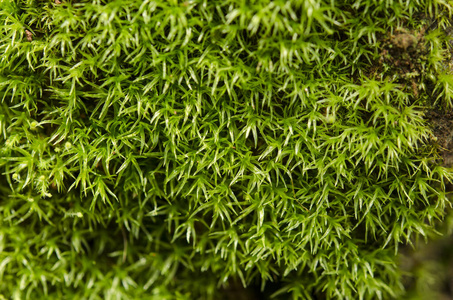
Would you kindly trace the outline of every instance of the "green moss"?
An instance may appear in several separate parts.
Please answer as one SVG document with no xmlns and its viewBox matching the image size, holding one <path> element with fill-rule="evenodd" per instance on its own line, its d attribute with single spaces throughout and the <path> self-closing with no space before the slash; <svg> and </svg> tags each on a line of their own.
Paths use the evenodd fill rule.
<svg viewBox="0 0 453 300">
<path fill-rule="evenodd" d="M 11 299 L 220 299 L 229 293 L 227 286 L 238 280 L 245 286 L 260 285 L 265 292 L 270 283 L 277 299 L 396 299 L 404 293 L 396 257 L 400 245 L 437 234 L 434 225 L 443 218 L 450 204 L 445 186 L 453 177 L 451 170 L 433 163 L 439 157 L 423 112 L 431 105 L 452 107 L 451 75 L 443 62 L 449 59 L 447 29 L 453 6 L 449 1 L 346 1 L 232 1 L 149 1 L 121 0 L 66 1 L 0 0 L 0 171 L 0 294 Z"/>
</svg>

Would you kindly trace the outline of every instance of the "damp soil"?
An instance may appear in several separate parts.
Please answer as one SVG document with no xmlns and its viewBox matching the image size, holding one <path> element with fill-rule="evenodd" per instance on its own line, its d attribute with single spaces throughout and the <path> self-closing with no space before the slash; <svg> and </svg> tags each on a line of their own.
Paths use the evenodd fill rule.
<svg viewBox="0 0 453 300">
<path fill-rule="evenodd" d="M 426 25 L 418 29 L 400 29 L 392 33 L 388 32 L 379 36 L 380 48 L 379 57 L 367 73 L 368 77 L 392 78 L 397 83 L 401 84 L 402 88 L 414 95 L 414 99 L 418 99 L 419 95 L 419 90 L 418 86 L 425 72 L 424 61 L 429 50 L 426 41 L 425 36 L 429 29 L 431 23 L 429 20 L 425 20 Z"/>
<path fill-rule="evenodd" d="M 445 167 L 453 167 L 453 111 L 429 110 L 425 115 L 426 119 L 427 119 L 431 126 L 432 131 L 434 135 L 434 140 L 433 142 L 439 153 L 442 159 L 441 165 Z"/>
</svg>

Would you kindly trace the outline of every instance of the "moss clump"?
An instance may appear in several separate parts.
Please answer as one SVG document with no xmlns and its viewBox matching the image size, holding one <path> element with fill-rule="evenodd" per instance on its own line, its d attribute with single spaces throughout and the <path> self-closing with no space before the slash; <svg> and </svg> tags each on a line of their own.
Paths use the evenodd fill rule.
<svg viewBox="0 0 453 300">
<path fill-rule="evenodd" d="M 443 63 L 448 57 L 448 39 L 444 33 L 453 7 L 446 1 L 325 1 L 321 0 L 299 1 L 157 1 L 115 0 L 71 1 L 1 0 L 0 19 L 0 181 L 0 294 L 9 299 L 221 299 L 239 285 L 260 286 L 267 294 L 270 283 L 276 299 L 388 299 L 401 297 L 403 290 L 396 261 L 398 246 L 435 233 L 434 226 L 450 205 L 445 185 L 453 178 L 451 170 L 434 163 L 438 157 L 424 113 L 429 104 L 452 107 L 452 76 Z M 414 59 L 418 74 L 413 76 L 395 70 L 395 60 L 380 57 L 389 44 L 398 47 L 405 63 Z M 431 18 L 437 19 L 437 27 L 425 26 Z M 410 37 L 426 28 L 423 37 Z"/>
</svg>

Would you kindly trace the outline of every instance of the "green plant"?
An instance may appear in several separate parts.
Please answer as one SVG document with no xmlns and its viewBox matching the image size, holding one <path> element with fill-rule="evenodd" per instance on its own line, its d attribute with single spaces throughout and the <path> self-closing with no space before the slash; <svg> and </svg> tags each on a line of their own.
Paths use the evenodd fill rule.
<svg viewBox="0 0 453 300">
<path fill-rule="evenodd" d="M 449 54 L 445 32 L 452 9 L 451 1 L 374 0 L 312 1 L 168 0 L 62 1 L 0 0 L 0 144 L 1 193 L 0 216 L 0 295 L 19 299 L 219 299 L 228 291 L 221 289 L 238 280 L 244 285 L 278 283 L 274 297 L 298 299 L 390 299 L 404 294 L 396 259 L 399 245 L 436 234 L 435 223 L 442 219 L 449 204 L 445 185 L 452 180 L 452 171 L 435 163 L 437 153 L 423 111 L 432 103 L 451 106 L 451 76 L 443 63 Z M 414 44 L 398 50 L 398 59 L 379 59 L 383 50 L 392 54 L 397 44 L 388 37 L 404 27 L 420 34 L 411 41 L 427 51 L 415 51 Z M 397 61 L 416 67 L 401 74 Z M 436 18 L 438 26 L 430 29 L 431 18 Z"/>
</svg>

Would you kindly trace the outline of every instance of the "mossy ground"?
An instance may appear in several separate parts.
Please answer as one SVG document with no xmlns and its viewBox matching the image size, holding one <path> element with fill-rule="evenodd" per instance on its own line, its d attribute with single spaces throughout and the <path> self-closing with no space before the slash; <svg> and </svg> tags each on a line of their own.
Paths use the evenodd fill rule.
<svg viewBox="0 0 453 300">
<path fill-rule="evenodd" d="M 218 299 L 230 297 L 293 299 L 398 299 L 404 297 L 403 272 L 397 267 L 400 248 L 438 235 L 436 228 L 444 219 L 450 206 L 448 185 L 453 179 L 452 169 L 443 165 L 441 143 L 427 117 L 432 110 L 446 111 L 453 107 L 453 75 L 447 63 L 451 59 L 449 30 L 453 9 L 451 1 L 378 0 L 206 1 L 97 0 L 89 1 L 0 0 L 0 181 L 0 296 L 16 299 Z"/>
</svg>

